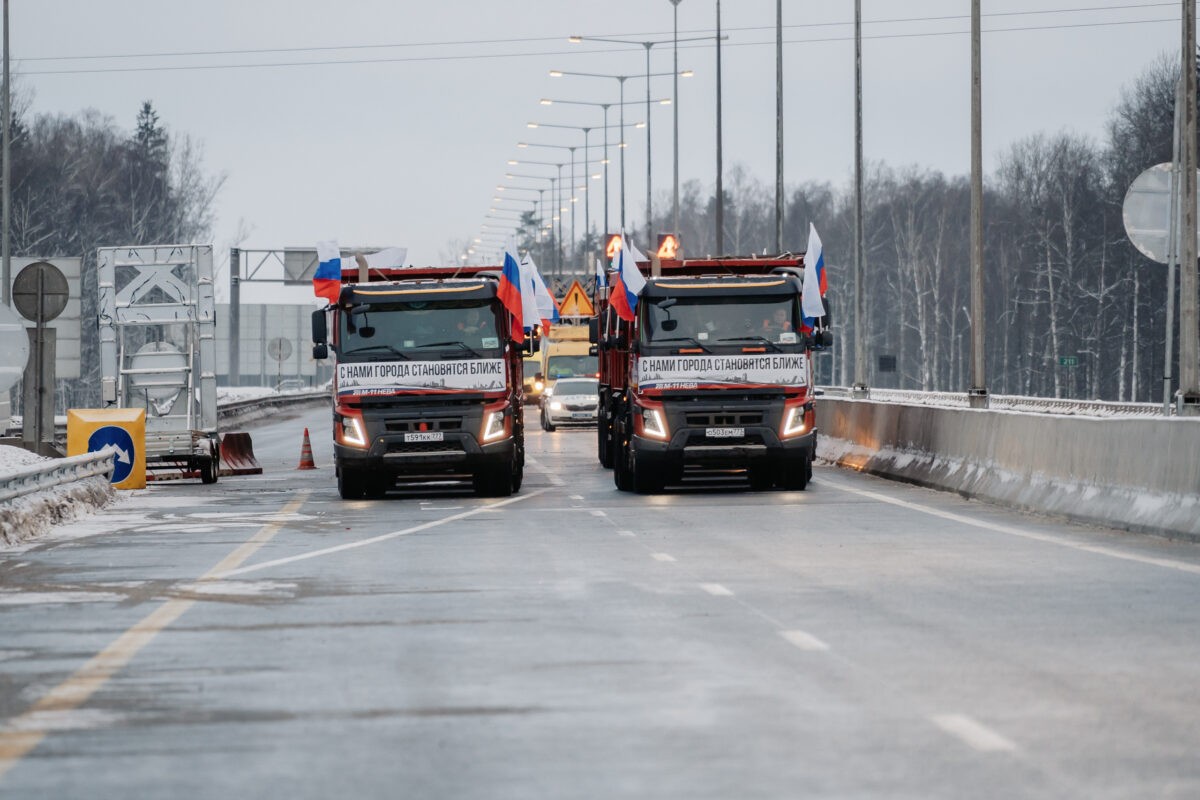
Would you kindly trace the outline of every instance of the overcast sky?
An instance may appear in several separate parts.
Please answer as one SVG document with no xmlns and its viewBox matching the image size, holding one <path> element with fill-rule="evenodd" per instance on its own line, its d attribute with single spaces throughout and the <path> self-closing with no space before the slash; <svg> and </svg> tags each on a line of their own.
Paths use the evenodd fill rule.
<svg viewBox="0 0 1200 800">
<path fill-rule="evenodd" d="M 567 150 L 516 148 L 517 141 L 581 146 L 582 131 L 526 128 L 529 121 L 596 127 L 590 139 L 599 151 L 600 107 L 538 104 L 541 97 L 615 104 L 619 85 L 615 79 L 549 76 L 550 70 L 641 75 L 646 69 L 642 45 L 568 44 L 569 34 L 670 41 L 673 9 L 669 0 L 341 0 L 207 0 L 203 3 L 162 0 L 16 0 L 10 10 L 11 47 L 18 79 L 33 95 L 33 111 L 73 113 L 91 106 L 132 130 L 141 101 L 152 100 L 172 134 L 186 134 L 203 144 L 206 167 L 228 177 L 218 199 L 214 239 L 222 267 L 240 224 L 250 232 L 241 245 L 255 249 L 309 246 L 326 237 L 351 245 L 407 245 L 412 263 L 434 263 L 456 255 L 451 248 L 479 234 L 510 159 L 564 160 Z M 1140 0 L 983 0 L 984 165 L 1011 142 L 1035 132 L 1069 130 L 1102 140 L 1104 124 L 1121 91 L 1161 52 L 1179 49 L 1179 3 Z M 966 174 L 969 160 L 969 0 L 863 0 L 865 153 L 868 159 Z M 784 0 L 785 181 L 849 182 L 853 166 L 853 0 Z M 771 186 L 775 167 L 775 0 L 724 0 L 723 9 L 724 159 Z M 679 85 L 680 180 L 697 179 L 710 191 L 715 179 L 715 51 L 711 41 L 680 44 L 678 67 L 696 72 Z M 656 205 L 671 190 L 672 108 L 652 107 L 653 182 Z M 627 217 L 632 224 L 645 218 L 646 131 L 630 130 L 626 160 Z M 713 35 L 714 0 L 683 0 L 678 8 L 680 39 Z M 652 72 L 671 72 L 670 43 L 652 47 Z M 615 148 L 610 181 L 610 221 L 619 215 Z M 592 224 L 601 226 L 603 184 L 593 180 Z M 645 99 L 645 77 L 626 81 L 626 100 Z M 653 97 L 671 96 L 670 77 L 652 78 Z M 529 164 L 518 172 L 551 176 L 555 169 Z M 627 120 L 643 120 L 645 105 L 626 106 Z M 507 183 L 546 187 L 545 181 L 520 180 Z M 583 201 L 575 225 L 583 233 Z"/>
</svg>

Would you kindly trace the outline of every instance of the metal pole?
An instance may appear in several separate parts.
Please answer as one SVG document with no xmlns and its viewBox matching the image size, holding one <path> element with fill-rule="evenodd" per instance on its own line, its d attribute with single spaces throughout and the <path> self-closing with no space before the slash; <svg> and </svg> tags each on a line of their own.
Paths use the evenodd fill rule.
<svg viewBox="0 0 1200 800">
<path fill-rule="evenodd" d="M 585 254 L 582 260 L 585 273 L 588 260 L 586 249 L 590 240 L 590 152 L 589 137 L 591 128 L 583 128 L 585 140 L 584 180 L 585 218 L 585 235 L 584 239 L 585 249 Z"/>
<path fill-rule="evenodd" d="M 603 234 L 606 238 L 610 231 L 609 224 L 609 163 L 608 120 L 607 115 L 610 104 L 602 105 L 604 117 L 604 224 Z"/>
<path fill-rule="evenodd" d="M 673 233 L 679 236 L 679 156 L 678 79 L 679 75 L 677 50 L 678 34 L 678 6 L 681 0 L 670 0 L 673 6 L 673 162 L 673 201 L 672 205 Z"/>
<path fill-rule="evenodd" d="M 1172 407 L 1172 374 L 1175 298 L 1175 285 L 1179 251 L 1179 227 L 1180 130 L 1182 116 L 1183 94 L 1183 80 L 1181 74 L 1176 84 L 1172 161 L 1172 168 L 1170 176 L 1170 190 L 1168 232 L 1167 279 L 1167 296 L 1163 390 L 1163 414 L 1170 416 Z"/>
<path fill-rule="evenodd" d="M 981 51 L 980 0 L 972 0 L 971 107 L 971 307 L 972 352 L 971 365 L 971 385 L 968 392 L 970 405 L 974 408 L 986 408 L 988 404 L 986 381 L 984 338 L 983 253 L 981 95 Z"/>
<path fill-rule="evenodd" d="M 9 0 L 3 0 L 3 115 L 2 132 L 3 136 L 2 171 L 0 178 L 3 184 L 2 199 L 3 208 L 2 217 L 2 231 L 0 247 L 0 286 L 3 302 L 6 306 L 11 306 L 11 263 L 10 240 L 11 200 L 11 97 L 10 74 L 9 21 Z"/>
<path fill-rule="evenodd" d="M 229 270 L 230 274 L 229 345 L 229 385 L 235 387 L 240 385 L 240 360 L 239 355 L 240 333 L 240 249 L 235 247 L 230 250 Z"/>
<path fill-rule="evenodd" d="M 571 160 L 571 184 L 570 191 L 568 195 L 568 204 L 571 214 L 571 230 L 572 238 L 570 247 L 568 253 L 568 260 L 573 267 L 577 240 L 576 227 L 576 199 L 575 195 L 576 191 L 575 162 L 575 147 L 570 147 L 569 149 Z"/>
<path fill-rule="evenodd" d="M 563 229 L 562 194 L 561 177 L 563 163 L 556 166 L 558 171 L 557 186 L 557 191 L 556 212 L 558 216 L 558 233 L 555 250 L 556 254 L 556 275 L 561 277 L 563 264 L 563 252 L 562 243 Z"/>
<path fill-rule="evenodd" d="M 645 246 L 652 247 L 652 172 L 651 127 L 650 52 L 654 43 L 645 41 L 644 45 L 646 53 L 646 119 L 647 141 L 647 192 L 646 215 Z"/>
<path fill-rule="evenodd" d="M 783 179 L 783 78 L 782 55 L 782 0 L 777 0 L 776 51 L 776 91 L 777 97 L 776 108 L 777 112 L 776 127 L 776 170 L 775 225 L 775 253 L 783 253 L 784 192 Z"/>
<path fill-rule="evenodd" d="M 626 220 L 625 185 L 625 151 L 627 147 L 624 136 L 625 135 L 623 89 L 626 77 L 618 77 L 620 110 L 619 116 L 620 128 L 620 141 L 618 147 L 620 151 L 620 220 L 622 234 L 625 230 Z"/>
<path fill-rule="evenodd" d="M 855 391 L 863 394 L 867 392 L 866 315 L 864 266 L 865 252 L 865 238 L 863 192 L 862 84 L 861 41 L 861 0 L 855 0 L 855 199 L 854 286 L 855 330 L 854 351 L 855 355 L 854 384 Z"/>
<path fill-rule="evenodd" d="M 723 183 L 722 142 L 722 93 L 721 60 L 721 23 L 720 0 L 716 0 L 716 199 L 715 219 L 716 235 L 716 256 L 724 255 L 724 206 Z"/>
<path fill-rule="evenodd" d="M 1196 11 L 1195 0 L 1183 0 L 1183 50 L 1181 62 L 1184 101 L 1182 105 L 1184 125 L 1181 141 L 1182 240 L 1181 244 L 1179 317 L 1180 327 L 1179 364 L 1179 410 L 1181 414 L 1200 415 L 1200 331 L 1198 327 L 1197 222 L 1197 126 Z"/>
</svg>

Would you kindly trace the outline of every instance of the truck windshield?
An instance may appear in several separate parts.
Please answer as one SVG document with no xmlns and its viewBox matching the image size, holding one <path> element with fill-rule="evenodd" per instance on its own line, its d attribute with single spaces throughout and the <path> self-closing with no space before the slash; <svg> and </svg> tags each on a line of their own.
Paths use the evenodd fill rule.
<svg viewBox="0 0 1200 800">
<path fill-rule="evenodd" d="M 473 301 L 446 300 L 362 304 L 339 316 L 339 356 L 379 359 L 391 359 L 398 355 L 412 359 L 495 357 L 502 349 L 497 323 L 498 309 L 487 302 Z"/>
<path fill-rule="evenodd" d="M 715 345 L 742 345 L 765 341 L 774 345 L 790 345 L 799 343 L 798 299 L 793 296 L 735 296 L 680 297 L 660 299 L 646 298 L 639 304 L 644 307 L 641 329 L 642 345 L 680 348 L 699 347 L 706 349 Z"/>
<path fill-rule="evenodd" d="M 580 355 L 550 355 L 547 361 L 547 377 L 553 380 L 575 377 L 594 377 L 598 371 L 598 356 Z"/>
</svg>

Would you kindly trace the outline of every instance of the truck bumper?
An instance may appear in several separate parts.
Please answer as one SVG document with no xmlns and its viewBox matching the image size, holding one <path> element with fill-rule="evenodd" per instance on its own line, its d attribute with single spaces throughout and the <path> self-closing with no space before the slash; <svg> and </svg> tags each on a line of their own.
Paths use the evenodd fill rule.
<svg viewBox="0 0 1200 800">
<path fill-rule="evenodd" d="M 395 477 L 440 474 L 452 475 L 473 474 L 481 468 L 510 461 L 514 453 L 515 440 L 511 437 L 482 445 L 470 434 L 446 435 L 444 441 L 411 443 L 404 441 L 403 435 L 385 435 L 375 437 L 369 449 L 356 448 L 334 443 L 336 464 L 341 468 L 374 473 L 385 473 Z"/>
<path fill-rule="evenodd" d="M 748 428 L 745 436 L 736 441 L 723 441 L 719 439 L 705 439 L 705 430 L 685 429 L 676 431 L 669 442 L 633 435 L 630 442 L 634 457 L 647 468 L 661 471 L 670 479 L 679 478 L 687 467 L 702 469 L 750 469 L 765 468 L 772 471 L 790 469 L 811 459 L 814 455 L 817 431 L 813 430 L 798 436 L 780 439 L 774 430 L 769 428 Z"/>
</svg>

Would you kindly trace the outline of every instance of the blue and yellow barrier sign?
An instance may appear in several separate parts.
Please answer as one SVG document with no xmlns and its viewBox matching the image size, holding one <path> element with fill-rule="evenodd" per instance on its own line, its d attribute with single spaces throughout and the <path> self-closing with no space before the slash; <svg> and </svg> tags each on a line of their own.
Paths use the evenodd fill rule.
<svg viewBox="0 0 1200 800">
<path fill-rule="evenodd" d="M 97 452 L 110 445 L 116 449 L 115 467 L 111 480 L 116 489 L 140 489 L 146 487 L 145 436 L 145 409 L 120 408 L 116 409 L 69 409 L 67 416 L 67 455 L 80 455 L 91 452 Z"/>
</svg>

